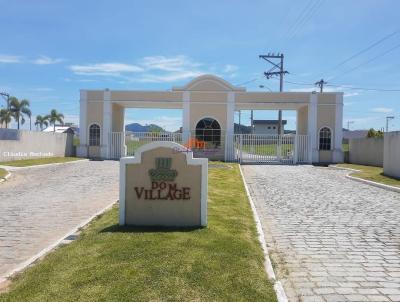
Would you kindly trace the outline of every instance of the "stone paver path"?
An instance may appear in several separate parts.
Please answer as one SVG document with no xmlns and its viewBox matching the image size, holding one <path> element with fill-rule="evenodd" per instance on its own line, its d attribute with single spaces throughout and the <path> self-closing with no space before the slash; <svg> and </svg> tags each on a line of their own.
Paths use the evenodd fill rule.
<svg viewBox="0 0 400 302">
<path fill-rule="evenodd" d="M 73 163 L 51 166 L 38 167 L 14 171 L 10 179 L 0 184 L 0 279 L 4 275 L 32 257 L 43 249 L 60 239 L 68 232 L 78 225 L 118 199 L 118 162 L 112 161 L 84 161 Z"/>
<path fill-rule="evenodd" d="M 287 295 L 291 301 L 400 301 L 400 194 L 353 181 L 345 178 L 346 171 L 308 166 L 250 166 L 243 166 L 245 178 L 259 213 L 265 233 L 272 260 L 277 263 L 278 276 L 283 282 Z"/>
</svg>

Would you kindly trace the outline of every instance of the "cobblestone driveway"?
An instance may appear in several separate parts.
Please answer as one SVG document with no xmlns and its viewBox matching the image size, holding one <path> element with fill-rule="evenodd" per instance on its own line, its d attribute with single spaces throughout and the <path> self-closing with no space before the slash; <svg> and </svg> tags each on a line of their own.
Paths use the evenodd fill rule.
<svg viewBox="0 0 400 302">
<path fill-rule="evenodd" d="M 290 301 L 400 301 L 400 194 L 377 188 L 347 179 L 343 176 L 348 172 L 308 166 L 243 166 L 244 174 L 261 219 L 272 259 L 278 265 L 278 278 L 281 278 Z"/>
<path fill-rule="evenodd" d="M 110 161 L 84 161 L 80 162 L 15 171 L 9 180 L 0 184 L 0 278 L 13 269 L 59 239 L 75 227 L 105 207 L 118 199 L 118 162 Z"/>
</svg>

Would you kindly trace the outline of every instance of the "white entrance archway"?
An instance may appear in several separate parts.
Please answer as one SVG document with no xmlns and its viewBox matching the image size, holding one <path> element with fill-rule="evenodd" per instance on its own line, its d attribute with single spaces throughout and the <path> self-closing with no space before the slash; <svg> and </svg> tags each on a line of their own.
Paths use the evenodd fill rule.
<svg viewBox="0 0 400 302">
<path fill-rule="evenodd" d="M 204 75 L 194 79 L 182 87 L 175 87 L 168 91 L 132 91 L 108 90 L 82 90 L 80 104 L 80 138 L 80 144 L 77 150 L 78 156 L 85 157 L 97 152 L 103 158 L 112 158 L 116 154 L 111 154 L 115 143 L 113 133 L 124 133 L 124 108 L 161 108 L 182 109 L 182 115 L 183 124 L 181 136 L 181 143 L 186 144 L 196 137 L 196 124 L 205 117 L 210 117 L 218 121 L 220 127 L 221 145 L 219 149 L 202 155 L 214 159 L 230 161 L 239 159 L 238 152 L 244 152 L 243 142 L 253 144 L 262 143 L 261 137 L 241 137 L 234 133 L 234 112 L 238 110 L 295 110 L 297 114 L 296 134 L 291 139 L 283 137 L 279 138 L 278 144 L 282 144 L 282 140 L 287 140 L 287 145 L 293 145 L 292 150 L 286 154 L 277 154 L 276 158 L 279 160 L 290 153 L 294 162 L 339 162 L 343 161 L 342 142 L 343 93 L 289 92 L 249 92 L 243 87 L 237 87 L 218 77 L 211 75 Z M 101 145 L 96 148 L 89 148 L 88 133 L 83 130 L 89 125 L 95 123 L 100 125 L 102 132 Z M 331 128 L 332 142 L 331 150 L 319 150 L 318 142 L 319 136 L 318 130 L 324 127 Z M 300 156 L 300 139 L 306 154 Z M 122 141 L 118 140 L 119 145 L 125 143 Z M 124 156 L 124 145 L 121 152 Z"/>
</svg>

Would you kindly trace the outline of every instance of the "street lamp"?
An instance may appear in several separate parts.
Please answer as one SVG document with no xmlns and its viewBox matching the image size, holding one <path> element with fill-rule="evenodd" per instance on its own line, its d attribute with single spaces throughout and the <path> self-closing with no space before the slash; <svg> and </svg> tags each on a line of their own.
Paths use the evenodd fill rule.
<svg viewBox="0 0 400 302">
<path fill-rule="evenodd" d="M 394 119 L 396 117 L 392 116 L 387 116 L 386 119 L 386 132 L 389 132 L 389 121 Z"/>
<path fill-rule="evenodd" d="M 348 121 L 347 124 L 348 128 L 347 126 L 348 131 L 350 131 L 350 124 L 354 124 L 354 121 Z"/>
<path fill-rule="evenodd" d="M 10 109 L 10 105 L 9 102 L 10 96 L 9 94 L 4 92 L 0 92 L 0 95 L 4 97 L 5 99 L 6 97 L 7 103 L 7 107 L 8 111 Z"/>
</svg>

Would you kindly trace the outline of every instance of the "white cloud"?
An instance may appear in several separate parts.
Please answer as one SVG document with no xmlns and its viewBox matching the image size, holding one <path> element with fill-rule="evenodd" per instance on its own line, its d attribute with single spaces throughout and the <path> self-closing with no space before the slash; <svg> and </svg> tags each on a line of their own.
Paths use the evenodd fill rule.
<svg viewBox="0 0 400 302">
<path fill-rule="evenodd" d="M 357 92 L 348 92 L 350 93 L 346 93 L 345 92 L 344 97 L 346 97 L 358 96 L 360 94 Z"/>
<path fill-rule="evenodd" d="M 12 55 L 1 55 L 0 53 L 0 63 L 20 63 L 21 61 L 21 57 Z"/>
<path fill-rule="evenodd" d="M 32 61 L 33 64 L 42 65 L 47 65 L 56 64 L 64 61 L 63 59 L 57 58 L 51 58 L 47 56 L 40 56 L 40 57 Z"/>
<path fill-rule="evenodd" d="M 193 61 L 188 57 L 184 55 L 180 55 L 176 56 L 169 57 L 161 56 L 149 56 L 145 57 L 140 61 L 140 65 L 144 67 L 147 70 L 156 70 L 172 72 L 177 71 L 185 71 L 189 69 L 194 69 L 202 65 L 202 64 Z"/>
<path fill-rule="evenodd" d="M 54 90 L 53 88 L 43 87 L 39 87 L 31 89 L 34 91 L 41 92 L 47 92 L 54 91 Z"/>
<path fill-rule="evenodd" d="M 374 107 L 376 108 L 372 108 L 370 111 L 377 113 L 390 113 L 394 111 L 392 108 L 382 107 Z"/>
<path fill-rule="evenodd" d="M 122 63 L 98 63 L 100 64 L 78 65 L 73 65 L 69 66 L 70 70 L 79 75 L 90 75 L 111 76 L 121 76 L 122 74 L 138 72 L 142 72 L 144 69 L 138 66 Z"/>
<path fill-rule="evenodd" d="M 175 72 L 164 74 L 159 75 L 153 74 L 145 74 L 139 78 L 135 79 L 132 80 L 135 81 L 146 83 L 165 83 L 188 79 L 196 77 L 201 75 L 205 73 L 198 71 L 177 71 L 179 72 Z"/>
<path fill-rule="evenodd" d="M 228 73 L 233 73 L 237 71 L 239 69 L 238 66 L 230 64 L 228 64 L 224 66 L 223 72 Z"/>
<path fill-rule="evenodd" d="M 64 123 L 72 123 L 78 125 L 79 125 L 79 115 L 68 114 L 64 114 Z"/>
<path fill-rule="evenodd" d="M 123 80 L 128 82 L 151 83 L 162 83 L 175 82 L 192 78 L 207 73 L 217 73 L 216 72 L 210 72 L 213 67 L 205 68 L 204 64 L 194 61 L 189 57 L 184 55 L 170 56 L 169 57 L 160 55 L 158 56 L 147 56 L 139 59 L 135 65 L 127 64 L 118 62 L 110 63 L 102 63 L 79 65 L 72 65 L 68 67 L 72 72 L 78 75 L 93 76 L 109 76 L 118 77 Z M 228 64 L 224 66 L 223 70 L 233 72 L 238 69 L 236 66 Z M 66 80 L 71 82 L 71 79 Z"/>
</svg>

